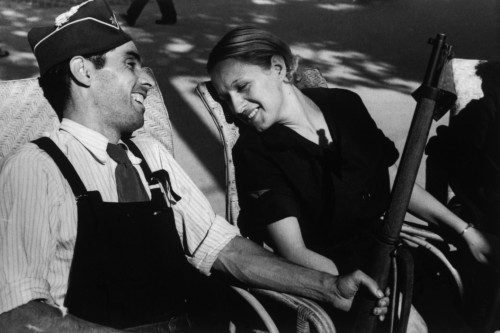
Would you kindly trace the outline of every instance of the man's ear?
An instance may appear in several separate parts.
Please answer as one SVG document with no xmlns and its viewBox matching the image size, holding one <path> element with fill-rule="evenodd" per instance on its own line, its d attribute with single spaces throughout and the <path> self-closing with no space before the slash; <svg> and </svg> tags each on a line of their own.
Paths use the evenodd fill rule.
<svg viewBox="0 0 500 333">
<path fill-rule="evenodd" d="M 88 86 L 90 85 L 91 74 L 91 70 L 90 61 L 81 56 L 74 56 L 70 61 L 70 70 L 73 77 L 79 85 Z"/>
<path fill-rule="evenodd" d="M 287 70 L 287 68 L 284 60 L 283 57 L 277 55 L 273 55 L 271 59 L 271 67 L 272 71 L 276 73 L 280 78 L 286 78 Z"/>
</svg>

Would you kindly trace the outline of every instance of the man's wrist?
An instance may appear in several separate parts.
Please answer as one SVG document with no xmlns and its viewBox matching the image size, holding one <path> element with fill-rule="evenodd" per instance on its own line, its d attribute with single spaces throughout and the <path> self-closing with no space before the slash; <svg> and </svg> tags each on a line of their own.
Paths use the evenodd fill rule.
<svg viewBox="0 0 500 333">
<path fill-rule="evenodd" d="M 338 287 L 337 283 L 338 277 L 330 274 L 325 273 L 325 277 L 323 279 L 323 289 L 324 291 L 323 295 L 324 299 L 321 301 L 331 305 L 335 305 L 333 304 L 337 301 L 339 294 Z"/>
</svg>

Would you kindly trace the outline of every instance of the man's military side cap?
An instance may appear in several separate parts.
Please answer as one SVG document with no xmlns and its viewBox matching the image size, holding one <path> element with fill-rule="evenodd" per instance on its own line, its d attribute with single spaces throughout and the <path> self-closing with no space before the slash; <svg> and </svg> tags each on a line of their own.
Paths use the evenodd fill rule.
<svg viewBox="0 0 500 333">
<path fill-rule="evenodd" d="M 77 55 L 88 55 L 106 52 L 119 46 L 131 40 L 131 37 L 123 31 L 118 23 L 114 14 L 108 4 L 105 0 L 88 0 L 62 14 L 57 17 L 53 26 L 39 27 L 32 28 L 28 34 L 28 40 L 38 62 L 41 75 L 45 74 L 50 68 Z"/>
</svg>

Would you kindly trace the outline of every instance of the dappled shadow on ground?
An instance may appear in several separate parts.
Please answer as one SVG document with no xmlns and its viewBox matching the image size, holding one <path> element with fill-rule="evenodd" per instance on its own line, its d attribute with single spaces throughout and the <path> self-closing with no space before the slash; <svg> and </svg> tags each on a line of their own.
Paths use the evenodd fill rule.
<svg viewBox="0 0 500 333">
<path fill-rule="evenodd" d="M 272 31 L 287 41 L 307 62 L 318 66 L 333 83 L 346 87 L 367 86 L 375 88 L 392 84 L 394 88 L 406 92 L 405 80 L 420 80 L 429 51 L 425 44 L 428 37 L 432 37 L 438 32 L 447 33 L 459 57 L 494 58 L 498 56 L 498 19 L 500 6 L 496 0 L 484 0 L 476 2 L 465 0 L 399 0 L 355 2 L 351 1 L 317 0 L 313 1 L 297 0 L 242 0 L 238 1 L 216 0 L 178 1 L 179 23 L 174 26 L 155 26 L 149 16 L 158 11 L 153 2 L 147 7 L 136 28 L 130 30 L 138 42 L 159 67 L 169 65 L 169 72 L 174 75 L 204 75 L 204 64 L 210 48 L 219 37 L 231 27 L 241 24 L 253 24 Z M 2 43 L 29 53 L 27 44 L 22 47 L 16 39 L 24 39 L 28 26 L 50 22 L 61 9 L 32 9 L 27 3 L 15 5 L 6 1 L 0 1 L 4 7 L 1 11 L 2 25 Z M 28 72 L 21 69 L 35 65 L 29 58 L 24 61 L 16 61 L 15 66 L 7 69 L 2 67 L 1 78 L 12 78 Z M 20 53 L 19 59 L 29 56 Z M 123 11 L 124 6 L 114 6 Z"/>
<path fill-rule="evenodd" d="M 147 27 L 152 33 L 164 31 L 166 39 L 158 47 L 157 52 L 166 56 L 175 66 L 169 70 L 176 75 L 204 74 L 203 66 L 211 47 L 219 37 L 231 27 L 241 24 L 253 24 L 272 31 L 287 41 L 307 62 L 318 66 L 331 82 L 347 88 L 362 86 L 378 88 L 390 85 L 392 89 L 409 92 L 405 81 L 420 81 L 430 51 L 426 44 L 427 39 L 439 32 L 446 33 L 460 57 L 471 57 L 490 58 L 497 57 L 499 49 L 498 38 L 498 2 L 493 0 L 473 2 L 467 0 L 441 1 L 409 0 L 369 1 L 362 3 L 347 1 L 281 1 L 277 0 L 245 1 L 197 1 L 179 3 L 179 13 L 184 12 L 178 25 L 167 29 L 163 27 Z M 155 43 L 155 39 L 149 39 L 149 43 Z"/>
</svg>

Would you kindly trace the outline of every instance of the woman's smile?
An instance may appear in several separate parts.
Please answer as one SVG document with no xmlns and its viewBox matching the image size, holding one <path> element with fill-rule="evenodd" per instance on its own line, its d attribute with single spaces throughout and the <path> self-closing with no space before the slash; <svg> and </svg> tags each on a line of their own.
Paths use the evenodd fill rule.
<svg viewBox="0 0 500 333">
<path fill-rule="evenodd" d="M 257 114 L 259 110 L 259 107 L 256 107 L 256 108 L 252 110 L 248 113 L 243 113 L 243 114 L 246 119 L 246 120 L 251 121 Z"/>
</svg>

